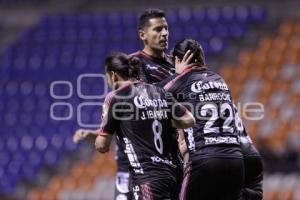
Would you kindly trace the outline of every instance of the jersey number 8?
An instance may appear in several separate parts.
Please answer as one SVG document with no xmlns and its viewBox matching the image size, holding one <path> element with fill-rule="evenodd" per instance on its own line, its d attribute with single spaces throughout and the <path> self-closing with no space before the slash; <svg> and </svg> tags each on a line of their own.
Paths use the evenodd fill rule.
<svg viewBox="0 0 300 200">
<path fill-rule="evenodd" d="M 152 124 L 152 128 L 154 135 L 154 143 L 157 150 L 161 155 L 163 152 L 163 142 L 161 137 L 162 133 L 162 125 L 158 120 L 154 120 Z"/>
</svg>

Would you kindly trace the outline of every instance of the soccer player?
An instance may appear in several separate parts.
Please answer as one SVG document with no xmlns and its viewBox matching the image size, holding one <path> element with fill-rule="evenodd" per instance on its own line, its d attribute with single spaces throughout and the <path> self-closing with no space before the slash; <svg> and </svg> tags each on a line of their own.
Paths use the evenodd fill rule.
<svg viewBox="0 0 300 200">
<path fill-rule="evenodd" d="M 171 56 L 165 53 L 168 47 L 168 41 L 169 35 L 168 26 L 165 13 L 159 9 L 149 9 L 144 12 L 139 18 L 138 23 L 138 33 L 140 38 L 144 45 L 143 50 L 130 54 L 136 56 L 142 61 L 143 65 L 140 74 L 140 79 L 150 84 L 159 82 L 172 75 L 175 73 L 175 70 Z"/>
<path fill-rule="evenodd" d="M 124 151 L 130 164 L 130 171 L 132 176 L 133 194 L 133 199 L 173 199 L 176 189 L 176 167 L 172 153 L 172 145 L 171 140 L 172 136 L 169 131 L 172 127 L 179 128 L 186 128 L 194 126 L 194 119 L 190 112 L 183 106 L 176 102 L 172 96 L 167 96 L 163 89 L 135 80 L 138 75 L 139 66 L 138 61 L 121 53 L 118 53 L 106 58 L 106 74 L 109 84 L 114 90 L 107 95 L 104 104 L 102 112 L 102 121 L 99 134 L 96 139 L 95 144 L 97 150 L 103 153 L 107 152 L 114 134 L 118 136 L 122 144 L 120 146 Z"/>
<path fill-rule="evenodd" d="M 140 79 L 145 82 L 150 84 L 155 83 L 161 82 L 160 86 L 165 84 L 162 81 L 174 74 L 175 70 L 171 56 L 165 53 L 168 47 L 168 41 L 169 35 L 168 26 L 165 13 L 159 9 L 149 9 L 140 15 L 138 22 L 138 30 L 139 36 L 144 45 L 144 49 L 131 54 L 131 56 L 135 56 L 139 58 L 142 63 L 142 67 L 139 73 L 140 75 Z M 126 188 L 126 183 L 130 183 L 127 177 L 129 177 L 129 163 L 127 163 L 123 152 L 117 149 L 116 152 L 118 171 L 116 179 L 116 189 L 115 196 L 124 198 L 124 195 L 128 196 L 128 199 L 130 199 L 130 192 L 125 192 L 124 188 Z M 83 139 L 88 135 L 93 133 L 97 133 L 97 131 L 80 129 L 75 133 L 74 137 L 78 138 Z M 174 134 L 173 143 L 173 152 L 175 158 L 175 154 L 179 154 L 178 145 Z M 177 165 L 181 165 L 179 156 L 181 155 L 177 155 Z M 178 169 L 178 177 L 182 176 L 182 170 Z"/>
<path fill-rule="evenodd" d="M 169 32 L 168 25 L 165 12 L 159 9 L 148 9 L 139 17 L 138 24 L 138 29 L 139 37 L 143 43 L 144 47 L 143 50 L 135 52 L 132 55 L 136 56 L 142 61 L 143 65 L 142 69 L 140 72 L 140 79 L 147 83 L 154 84 L 158 86 L 163 86 L 168 77 L 172 76 L 175 72 L 174 63 L 172 57 L 164 52 L 168 49 Z M 173 134 L 173 154 L 177 159 L 176 163 L 179 167 L 177 172 L 178 180 L 182 180 L 183 176 L 183 163 L 178 146 L 177 138 L 177 134 Z M 181 187 L 181 181 L 179 181 L 178 190 L 178 195 Z"/>
<path fill-rule="evenodd" d="M 239 135 L 235 122 L 234 108 L 230 91 L 225 81 L 217 74 L 206 67 L 203 49 L 197 41 L 189 39 L 184 39 L 175 46 L 173 53 L 176 63 L 180 63 L 183 58 L 189 55 L 185 52 L 189 51 L 192 56 L 191 62 L 177 71 L 183 70 L 178 76 L 167 84 L 164 88 L 175 96 L 179 102 L 185 102 L 184 105 L 192 112 L 196 119 L 196 124 L 193 128 L 183 129 L 184 137 L 189 153 L 189 161 L 186 165 L 184 179 L 180 196 L 180 199 L 187 199 L 191 200 L 195 199 L 216 200 L 220 199 L 225 200 L 235 200 L 239 199 L 244 179 L 244 167 L 243 156 L 240 148 Z"/>
</svg>

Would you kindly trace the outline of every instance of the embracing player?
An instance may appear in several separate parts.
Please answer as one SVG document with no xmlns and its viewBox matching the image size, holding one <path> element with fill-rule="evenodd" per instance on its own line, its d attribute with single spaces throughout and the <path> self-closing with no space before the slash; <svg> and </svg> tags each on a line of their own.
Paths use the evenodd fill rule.
<svg viewBox="0 0 300 200">
<path fill-rule="evenodd" d="M 133 189 L 133 199 L 139 200 L 142 199 L 176 199 L 177 181 L 175 160 L 172 154 L 172 134 L 175 131 L 169 131 L 175 128 L 186 128 L 194 126 L 194 119 L 190 112 L 183 106 L 177 102 L 172 96 L 166 94 L 163 89 L 143 82 L 137 81 L 139 66 L 139 60 L 121 53 L 116 53 L 106 58 L 106 73 L 108 84 L 114 89 L 106 97 L 102 112 L 102 121 L 100 127 L 99 134 L 96 139 L 95 144 L 98 151 L 103 153 L 107 152 L 114 134 L 116 134 L 121 142 L 118 147 L 126 154 L 130 167 L 131 177 Z"/>
<path fill-rule="evenodd" d="M 196 125 L 192 128 L 184 129 L 184 138 L 188 148 L 189 156 L 187 165 L 185 169 L 185 174 L 181 192 L 180 199 L 201 199 L 212 200 L 216 199 L 229 200 L 235 200 L 239 199 L 244 179 L 244 167 L 243 156 L 240 148 L 239 135 L 236 124 L 234 106 L 229 88 L 223 78 L 205 66 L 205 59 L 203 49 L 197 41 L 190 39 L 185 39 L 178 43 L 174 48 L 173 55 L 177 63 L 185 57 L 192 55 L 192 58 L 189 64 L 183 67 L 183 71 L 166 85 L 164 88 L 170 92 L 192 112 L 196 119 Z"/>
<path fill-rule="evenodd" d="M 148 9 L 139 17 L 138 24 L 138 30 L 139 36 L 144 45 L 144 49 L 131 54 L 131 56 L 136 56 L 141 60 L 142 64 L 139 74 L 141 80 L 147 83 L 155 84 L 165 80 L 176 72 L 175 70 L 171 56 L 165 53 L 168 47 L 168 42 L 169 36 L 168 25 L 164 11 L 157 9 Z M 117 148 L 116 150 L 116 154 L 118 170 L 116 178 L 116 182 L 115 199 L 122 198 L 132 199 L 129 188 L 129 164 L 125 159 L 125 154 Z M 76 141 L 82 140 L 89 135 L 93 135 L 97 134 L 98 130 L 90 130 L 80 129 L 75 133 L 74 137 Z M 173 135 L 173 156 L 176 157 L 176 164 L 181 168 L 182 166 L 177 140 L 175 135 Z M 182 170 L 183 169 L 178 169 L 178 179 L 182 179 Z M 180 191 L 181 184 L 177 185 Z M 118 145 L 119 141 L 117 138 L 116 142 Z M 172 128 L 170 131 L 174 131 Z"/>
</svg>

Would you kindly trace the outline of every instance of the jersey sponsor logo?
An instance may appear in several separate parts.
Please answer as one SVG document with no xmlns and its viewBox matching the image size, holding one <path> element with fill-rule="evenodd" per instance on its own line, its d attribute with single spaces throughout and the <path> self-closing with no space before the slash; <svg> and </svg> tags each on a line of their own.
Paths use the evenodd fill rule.
<svg viewBox="0 0 300 200">
<path fill-rule="evenodd" d="M 193 128 L 187 128 L 189 129 L 184 129 L 184 131 L 187 135 L 188 143 L 188 149 L 191 151 L 195 151 L 195 143 L 193 133 Z"/>
<path fill-rule="evenodd" d="M 151 99 L 147 97 L 143 96 L 135 96 L 134 98 L 134 102 L 135 106 L 141 109 L 148 107 L 161 108 L 166 108 L 168 107 L 167 102 L 166 100 L 162 99 Z"/>
<path fill-rule="evenodd" d="M 210 144 L 223 144 L 221 143 L 226 144 L 239 144 L 238 139 L 234 137 L 225 136 L 221 136 L 219 137 L 204 137 L 205 141 L 205 144 L 209 145 Z"/>
<path fill-rule="evenodd" d="M 229 89 L 226 83 L 220 82 L 208 82 L 204 83 L 201 81 L 196 81 L 198 82 L 194 82 L 191 86 L 191 90 L 192 92 L 199 93 L 203 91 L 203 90 L 214 89 L 224 90 L 228 91 Z"/>
<path fill-rule="evenodd" d="M 133 146 L 131 142 L 128 138 L 125 137 L 124 139 L 125 145 L 125 149 L 124 151 L 128 158 L 129 162 L 133 169 L 136 174 L 144 174 L 143 168 L 141 166 L 137 158 L 137 156 L 134 150 Z"/>
<path fill-rule="evenodd" d="M 176 164 L 175 166 L 172 161 L 167 159 L 163 159 L 157 156 L 153 156 L 151 157 L 150 157 L 153 163 L 161 163 L 166 164 L 174 168 L 176 168 Z"/>
<path fill-rule="evenodd" d="M 225 92 L 221 93 L 216 93 L 200 94 L 199 96 L 199 100 L 203 102 L 204 101 L 227 101 L 231 102 L 231 98 L 230 94 L 224 93 Z"/>
</svg>

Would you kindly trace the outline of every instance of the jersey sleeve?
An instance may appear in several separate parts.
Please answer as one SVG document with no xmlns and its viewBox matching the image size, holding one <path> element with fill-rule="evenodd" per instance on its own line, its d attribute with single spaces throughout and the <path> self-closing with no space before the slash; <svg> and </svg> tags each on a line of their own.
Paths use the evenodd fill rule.
<svg viewBox="0 0 300 200">
<path fill-rule="evenodd" d="M 114 97 L 114 93 L 110 92 L 106 97 L 102 107 L 102 119 L 99 132 L 99 135 L 103 135 L 104 136 L 110 134 L 114 134 L 115 131 L 118 126 L 119 121 L 117 119 L 116 121 L 115 114 L 116 114 L 113 109 L 114 109 L 114 105 L 116 102 L 115 98 Z"/>
<path fill-rule="evenodd" d="M 164 86 L 162 87 L 168 92 L 170 92 L 174 94 L 174 92 L 175 94 L 178 87 L 180 84 L 180 80 L 177 79 L 179 79 L 178 74 L 174 74 L 174 75 L 169 78 L 171 79 L 169 79 L 165 82 L 164 80 L 163 84 L 164 83 L 164 85 L 162 84 L 160 84 Z"/>
</svg>

